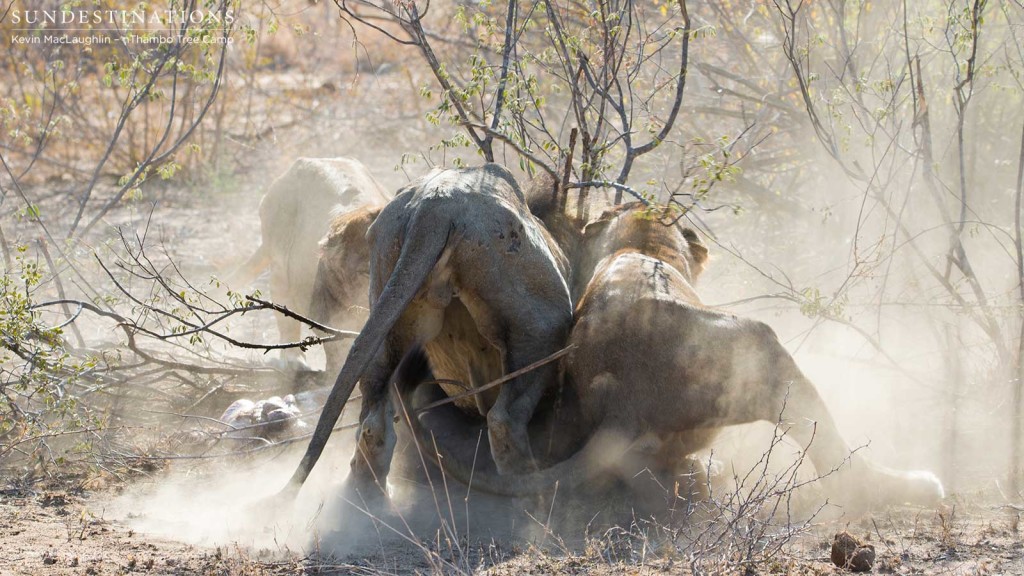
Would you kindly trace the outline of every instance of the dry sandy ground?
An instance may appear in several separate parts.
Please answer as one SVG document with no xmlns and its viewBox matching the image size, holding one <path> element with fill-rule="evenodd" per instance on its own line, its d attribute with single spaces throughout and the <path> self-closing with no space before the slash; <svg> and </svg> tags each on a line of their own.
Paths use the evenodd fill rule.
<svg viewBox="0 0 1024 576">
<path fill-rule="evenodd" d="M 204 548 L 137 533 L 123 524 L 105 518 L 103 501 L 107 494 L 78 497 L 62 492 L 47 492 L 31 495 L 11 495 L 9 491 L 0 501 L 0 575 L 34 575 L 39 574 L 84 575 L 145 573 L 159 574 L 301 574 L 301 560 L 293 558 L 266 557 L 258 552 L 236 548 Z"/>
<path fill-rule="evenodd" d="M 496 540 L 453 543 L 425 538 L 416 544 L 382 532 L 376 542 L 333 558 L 291 551 L 285 546 L 262 547 L 224 541 L 220 546 L 192 544 L 138 531 L 112 511 L 124 490 L 81 491 L 65 484 L 64 488 L 0 491 L 0 575 L 188 574 L 192 575 L 489 573 L 497 575 L 530 574 L 690 574 L 688 552 L 666 543 L 655 535 L 612 531 L 572 544 Z M 941 511 L 918 509 L 893 509 L 852 519 L 822 521 L 787 543 L 780 553 L 755 567 L 753 574 L 835 574 L 844 572 L 827 562 L 832 533 L 845 529 L 875 546 L 879 556 L 873 572 L 887 574 L 1024 574 L 1024 545 L 1021 541 L 1020 511 L 1010 507 L 968 505 L 960 499 L 949 499 Z M 737 573 L 735 566 L 723 573 Z"/>
</svg>

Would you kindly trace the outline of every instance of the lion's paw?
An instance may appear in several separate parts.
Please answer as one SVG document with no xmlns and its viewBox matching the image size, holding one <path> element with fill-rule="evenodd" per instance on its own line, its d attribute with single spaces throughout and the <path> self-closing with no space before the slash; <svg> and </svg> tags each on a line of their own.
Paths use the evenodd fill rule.
<svg viewBox="0 0 1024 576">
<path fill-rule="evenodd" d="M 930 505 L 937 503 L 945 497 L 945 491 L 942 482 L 933 472 L 922 470 L 903 472 L 906 485 L 906 497 L 907 501 L 915 504 Z"/>
</svg>

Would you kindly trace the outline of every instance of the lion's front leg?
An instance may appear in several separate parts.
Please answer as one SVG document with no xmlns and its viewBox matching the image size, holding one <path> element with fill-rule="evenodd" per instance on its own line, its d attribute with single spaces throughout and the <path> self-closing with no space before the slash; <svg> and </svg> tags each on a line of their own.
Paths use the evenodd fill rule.
<svg viewBox="0 0 1024 576">
<path fill-rule="evenodd" d="M 719 425 L 730 425 L 762 420 L 772 423 L 804 449 L 831 498 L 856 507 L 869 507 L 881 504 L 908 502 L 931 504 L 943 497 L 942 485 L 933 474 L 926 472 L 910 472 L 891 470 L 873 463 L 860 452 L 852 450 L 842 436 L 827 406 L 814 385 L 802 372 L 780 342 L 771 328 L 760 322 L 745 320 L 730 322 L 707 322 L 701 317 L 696 317 L 700 322 L 691 323 L 702 328 L 702 342 L 716 342 L 719 350 L 730 351 L 724 355 L 709 348 L 698 348 L 694 354 L 705 360 L 705 366 L 713 366 L 712 374 L 730 374 L 716 404 Z"/>
</svg>

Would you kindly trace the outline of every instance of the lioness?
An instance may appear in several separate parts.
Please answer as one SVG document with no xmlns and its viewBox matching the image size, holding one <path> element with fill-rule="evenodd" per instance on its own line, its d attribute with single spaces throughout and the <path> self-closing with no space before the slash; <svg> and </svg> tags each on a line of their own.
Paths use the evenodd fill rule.
<svg viewBox="0 0 1024 576">
<path fill-rule="evenodd" d="M 433 371 L 439 378 L 472 384 L 482 383 L 531 364 L 557 351 L 566 340 L 572 317 L 572 305 L 566 279 L 568 263 L 553 240 L 528 209 L 514 176 L 502 166 L 490 164 L 475 169 L 436 170 L 405 188 L 381 212 L 369 230 L 371 313 L 363 330 L 355 340 L 326 403 L 309 446 L 284 494 L 296 491 L 315 464 L 357 380 L 361 382 L 362 401 L 357 454 L 353 457 L 349 481 L 362 498 L 379 499 L 390 467 L 395 438 L 386 384 L 399 360 L 413 345 L 424 344 Z M 549 365 L 506 383 L 495 395 L 480 396 L 463 407 L 486 417 L 493 458 L 502 474 L 535 470 L 526 427 L 548 383 L 554 379 L 555 365 Z"/>
<path fill-rule="evenodd" d="M 378 183 L 361 162 L 348 158 L 298 158 L 286 172 L 270 184 L 260 204 L 261 244 L 245 263 L 229 277 L 228 284 L 235 286 L 246 286 L 270 266 L 270 295 L 277 302 L 301 314 L 307 314 L 318 264 L 318 243 L 327 231 L 332 218 L 361 206 L 382 206 L 390 200 L 390 194 Z M 292 319 L 277 314 L 276 319 L 280 338 L 286 342 L 296 342 L 300 339 L 301 324 Z M 281 353 L 286 364 L 304 365 L 302 350 L 290 347 Z"/>
<path fill-rule="evenodd" d="M 570 489 L 594 478 L 622 454 L 611 446 L 639 448 L 653 457 L 653 469 L 672 471 L 686 456 L 707 446 L 721 427 L 763 420 L 777 424 L 803 447 L 830 489 L 846 489 L 855 481 L 874 490 L 869 499 L 930 503 L 944 496 L 941 484 L 932 473 L 888 471 L 853 452 L 841 437 L 820 395 L 766 324 L 704 307 L 692 286 L 707 261 L 707 250 L 693 231 L 666 226 L 649 215 L 643 206 L 635 204 L 614 208 L 585 228 L 580 273 L 594 272 L 576 309 L 576 320 L 568 342 L 576 347 L 564 358 L 563 369 L 578 398 L 578 413 L 560 420 L 578 425 L 558 433 L 590 436 L 583 448 L 567 459 L 539 472 L 526 475 L 496 475 L 472 468 L 472 459 L 439 446 L 442 466 L 456 478 L 486 492 L 519 496 L 550 492 L 557 482 Z M 396 373 L 396 385 L 406 407 L 412 403 L 410 391 L 422 377 L 422 365 L 413 352 Z M 416 417 L 409 419 L 420 445 L 431 451 L 435 445 Z M 620 470 L 626 477 L 639 470 Z"/>
</svg>

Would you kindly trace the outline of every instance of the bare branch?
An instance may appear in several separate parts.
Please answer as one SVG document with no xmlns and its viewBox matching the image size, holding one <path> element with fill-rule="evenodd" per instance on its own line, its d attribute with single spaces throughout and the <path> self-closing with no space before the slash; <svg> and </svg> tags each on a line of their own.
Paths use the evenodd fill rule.
<svg viewBox="0 0 1024 576">
<path fill-rule="evenodd" d="M 481 393 L 504 384 L 554 361 L 564 356 L 574 349 L 576 345 L 570 345 L 542 359 L 493 381 L 460 394 L 430 403 L 417 409 L 415 413 L 421 413 L 437 407 L 453 403 L 459 400 L 475 396 Z"/>
</svg>

